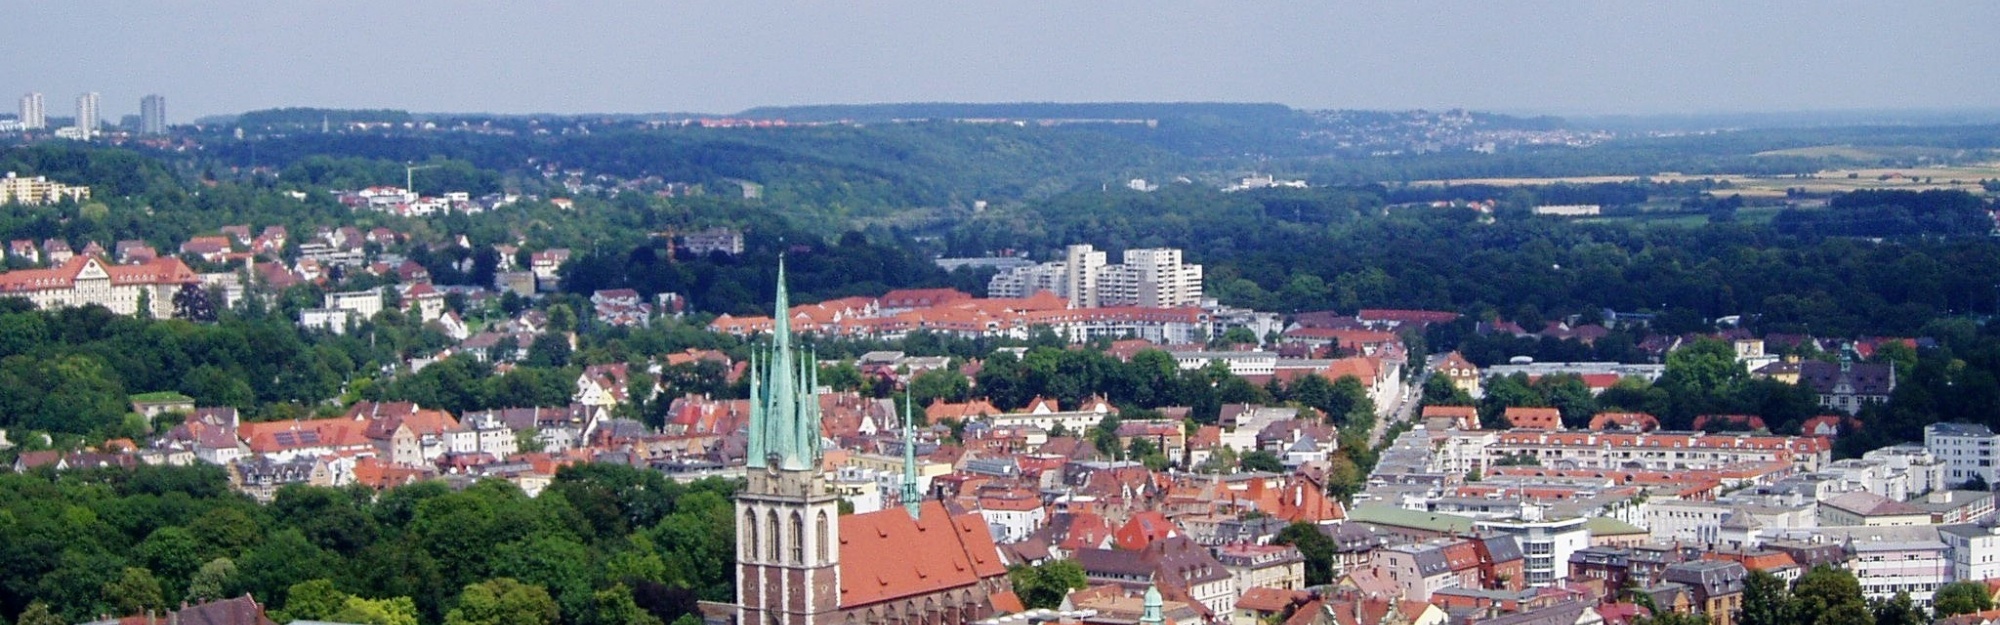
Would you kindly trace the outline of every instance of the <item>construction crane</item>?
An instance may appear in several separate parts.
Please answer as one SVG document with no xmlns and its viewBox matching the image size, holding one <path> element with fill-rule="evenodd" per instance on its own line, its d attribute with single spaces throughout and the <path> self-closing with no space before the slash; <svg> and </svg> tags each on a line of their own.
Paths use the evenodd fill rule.
<svg viewBox="0 0 2000 625">
<path fill-rule="evenodd" d="M 406 192 L 415 193 L 413 186 L 413 175 L 414 171 L 441 167 L 441 165 L 434 164 L 428 165 L 420 165 L 406 164 L 406 184 L 404 188 Z"/>
</svg>

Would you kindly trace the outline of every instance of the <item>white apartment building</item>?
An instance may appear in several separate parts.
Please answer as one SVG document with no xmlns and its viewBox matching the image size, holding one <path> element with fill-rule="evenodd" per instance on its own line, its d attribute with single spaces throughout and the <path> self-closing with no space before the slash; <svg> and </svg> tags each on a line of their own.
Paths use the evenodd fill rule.
<svg viewBox="0 0 2000 625">
<path fill-rule="evenodd" d="M 1944 490 L 1947 467 L 1941 460 L 1922 444 L 1905 443 L 1873 450 L 1863 454 L 1861 459 L 1882 462 L 1892 471 L 1906 474 L 1907 487 L 1912 494 Z"/>
<path fill-rule="evenodd" d="M 101 125 L 100 108 L 100 94 L 93 92 L 78 95 L 76 106 L 76 112 L 75 127 L 78 131 L 78 138 L 82 140 L 89 140 L 94 138 Z"/>
<path fill-rule="evenodd" d="M 1949 548 L 1952 562 L 1951 578 L 1956 581 L 1977 581 L 2000 578 L 2000 529 L 1976 524 L 1959 524 L 1939 526 L 1939 537 Z"/>
<path fill-rule="evenodd" d="M 1642 434 L 1585 432 L 1551 432 L 1514 430 L 1500 433 L 1497 441 L 1488 448 L 1489 458 L 1524 455 L 1536 458 L 1542 465 L 1581 468 L 1635 468 L 1658 471 L 1715 469 L 1732 464 L 1786 462 L 1803 471 L 1816 471 L 1831 460 L 1830 442 L 1821 438 L 1661 432 Z"/>
<path fill-rule="evenodd" d="M 1002 271 L 989 280 L 987 296 L 998 298 L 1026 297 L 1044 289 L 1068 299 L 1072 308 L 1096 308 L 1116 306 L 1133 306 L 1153 308 L 1195 307 L 1202 304 L 1202 266 L 1183 263 L 1182 250 L 1170 248 L 1148 248 L 1125 250 L 1121 264 L 1108 264 L 1107 254 L 1086 243 L 1065 247 L 1064 260 Z"/>
<path fill-rule="evenodd" d="M 1530 586 L 1541 587 L 1558 585 L 1567 578 L 1570 558 L 1574 553 L 1590 546 L 1590 535 L 1586 527 L 1587 519 L 1580 517 L 1557 519 L 1544 519 L 1538 506 L 1523 506 L 1520 518 L 1476 521 L 1478 530 L 1498 532 L 1513 537 L 1520 546 L 1523 554 L 1525 582 Z"/>
<path fill-rule="evenodd" d="M 1989 484 L 1995 483 L 2000 474 L 1995 471 L 1995 448 L 2000 445 L 2000 436 L 1996 436 L 1987 426 L 1977 424 L 1937 423 L 1926 426 L 1924 447 L 1943 464 L 1943 482 L 1949 487 L 1961 484 L 1977 476 Z"/>
<path fill-rule="evenodd" d="M 1069 298 L 1072 308 L 1096 308 L 1101 306 L 1098 285 L 1100 274 L 1106 264 L 1106 254 L 1086 244 L 1068 246 L 1065 251 L 1065 265 L 1067 269 L 1067 287 L 1065 291 L 1057 294 Z"/>
<path fill-rule="evenodd" d="M 1068 276 L 1067 265 L 1062 262 L 1051 262 L 1004 270 L 995 274 L 988 282 L 987 296 L 991 298 L 1025 298 L 1042 291 L 1060 294 L 1068 291 Z"/>
<path fill-rule="evenodd" d="M 40 93 L 27 93 L 20 99 L 19 114 L 19 120 L 24 130 L 38 130 L 47 128 L 44 96 Z"/>
<path fill-rule="evenodd" d="M 1276 352 L 1236 351 L 1217 351 L 1181 352 L 1171 352 L 1180 370 L 1201 370 L 1215 362 L 1223 362 L 1228 366 L 1230 373 L 1238 376 L 1259 375 L 1271 375 L 1275 372 L 1278 358 Z"/>
<path fill-rule="evenodd" d="M 1821 528 L 1817 531 L 1826 541 L 1844 544 L 1848 553 L 1847 567 L 1860 583 L 1864 597 L 1871 600 L 1893 598 L 1898 592 L 1907 592 L 1919 606 L 1929 606 L 1935 589 L 1952 580 L 1953 560 L 1937 526 L 1908 526 L 1904 527 L 1861 527 Z"/>
<path fill-rule="evenodd" d="M 1734 523 L 1749 528 L 1748 542 L 1758 542 L 1758 536 L 1789 530 L 1817 528 L 1816 503 L 1811 501 L 1781 502 L 1717 502 L 1653 499 L 1644 504 L 1644 526 L 1648 528 L 1653 541 L 1711 544 L 1724 542 L 1723 525 L 1734 515 L 1739 517 Z"/>
<path fill-rule="evenodd" d="M 1202 266 L 1184 264 L 1181 250 L 1172 248 L 1131 249 L 1124 252 L 1122 265 L 1104 268 L 1100 283 L 1100 301 L 1161 308 L 1200 305 L 1202 296 Z"/>
<path fill-rule="evenodd" d="M 353 312 L 365 319 L 372 318 L 384 308 L 384 297 L 380 288 L 361 291 L 328 293 L 324 295 L 324 309 L 339 309 Z"/>
</svg>

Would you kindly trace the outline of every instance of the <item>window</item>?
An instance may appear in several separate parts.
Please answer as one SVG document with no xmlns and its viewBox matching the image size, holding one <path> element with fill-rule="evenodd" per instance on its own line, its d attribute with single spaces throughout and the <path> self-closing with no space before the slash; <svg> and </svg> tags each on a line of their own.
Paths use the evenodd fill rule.
<svg viewBox="0 0 2000 625">
<path fill-rule="evenodd" d="M 792 541 L 790 552 L 792 564 L 802 564 L 804 559 L 804 544 L 805 532 L 803 518 L 799 513 L 794 512 L 791 519 Z"/>
<path fill-rule="evenodd" d="M 780 544 L 782 535 L 780 531 L 780 522 L 778 516 L 774 510 L 767 518 L 768 539 L 766 553 L 766 560 L 773 562 L 778 562 L 780 555 Z"/>
<path fill-rule="evenodd" d="M 744 522 L 746 529 L 746 547 L 744 551 L 748 558 L 753 559 L 756 557 L 759 539 L 756 516 L 754 512 L 746 510 Z"/>
<path fill-rule="evenodd" d="M 824 511 L 820 511 L 817 517 L 816 545 L 818 562 L 823 564 L 830 561 L 829 553 L 831 538 L 828 518 Z"/>
</svg>

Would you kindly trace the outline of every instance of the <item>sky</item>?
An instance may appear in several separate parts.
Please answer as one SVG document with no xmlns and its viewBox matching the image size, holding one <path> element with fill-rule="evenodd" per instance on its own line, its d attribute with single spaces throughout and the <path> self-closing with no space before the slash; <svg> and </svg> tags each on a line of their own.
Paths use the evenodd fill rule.
<svg viewBox="0 0 2000 625">
<path fill-rule="evenodd" d="M 282 106 L 401 109 L 419 112 L 562 113 L 732 112 L 763 105 L 905 102 L 1274 101 L 1300 108 L 1450 108 L 1577 115 L 1911 109 L 2000 109 L 2000 1 L 1962 0 L 1917 3 L 1783 0 L 1648 2 L 1391 1 L 1240 2 L 1160 0 L 848 1 L 680 0 L 561 2 L 412 0 L 167 0 L 109 3 L 0 0 L 8 25 L 0 56 L 0 109 L 28 91 L 45 93 L 49 115 L 68 116 L 78 92 L 101 92 L 105 119 L 136 113 L 143 94 L 165 94 L 171 121 Z"/>
</svg>

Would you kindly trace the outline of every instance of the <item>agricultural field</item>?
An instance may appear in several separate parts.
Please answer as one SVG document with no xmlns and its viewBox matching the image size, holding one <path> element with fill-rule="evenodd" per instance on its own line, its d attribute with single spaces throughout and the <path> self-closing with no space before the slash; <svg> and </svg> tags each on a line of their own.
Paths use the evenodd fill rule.
<svg viewBox="0 0 2000 625">
<path fill-rule="evenodd" d="M 1807 195 L 1826 195 L 1864 189 L 1891 189 L 1912 190 L 1957 189 L 1980 195 L 1987 194 L 1979 182 L 1989 179 L 2000 179 L 2000 163 L 1984 163 L 1975 165 L 1898 168 L 1867 168 L 1829 169 L 1805 177 L 1785 176 L 1713 175 L 1695 176 L 1666 172 L 1648 176 L 1602 176 L 1527 178 L 1479 178 L 1417 181 L 1411 185 L 1469 185 L 1530 186 L 1560 184 L 1594 184 L 1628 182 L 1643 178 L 1663 182 L 1678 182 L 1709 179 L 1724 183 L 1709 193 L 1716 196 L 1741 195 L 1747 199 L 1787 197 L 1786 189 L 1803 189 Z M 1875 153 L 1841 145 L 1770 152 L 1761 155 L 1839 156 L 1851 158 L 1867 158 Z"/>
</svg>

